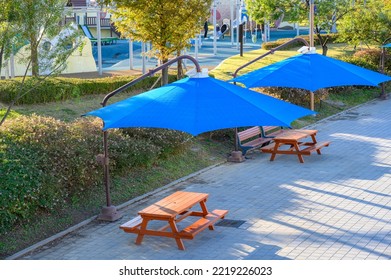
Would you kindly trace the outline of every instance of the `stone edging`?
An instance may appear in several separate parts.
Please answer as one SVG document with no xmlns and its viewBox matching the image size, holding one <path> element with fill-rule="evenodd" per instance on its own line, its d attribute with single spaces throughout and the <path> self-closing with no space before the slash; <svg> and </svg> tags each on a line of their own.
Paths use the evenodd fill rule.
<svg viewBox="0 0 391 280">
<path fill-rule="evenodd" d="M 15 260 L 43 246 L 47 244 L 63 237 L 68 234 L 85 226 L 94 220 L 99 216 L 96 215 L 83 221 L 67 229 L 56 234 L 26 248 L 6 258 L 6 260 Z M 189 179 L 207 171 L 211 169 L 224 163 L 223 161 L 219 163 L 215 164 L 173 181 L 168 184 L 147 193 L 132 199 L 120 205 L 116 206 L 118 210 L 126 208 L 132 204 L 142 200 L 157 193 L 164 191 L 173 186 Z"/>
</svg>

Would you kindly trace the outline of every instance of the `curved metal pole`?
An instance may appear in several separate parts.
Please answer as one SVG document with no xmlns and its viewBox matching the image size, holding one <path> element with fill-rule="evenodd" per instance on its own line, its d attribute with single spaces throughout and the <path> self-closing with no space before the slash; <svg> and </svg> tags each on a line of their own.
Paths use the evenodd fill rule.
<svg viewBox="0 0 391 280">
<path fill-rule="evenodd" d="M 103 156 L 98 157 L 98 160 L 103 164 L 104 174 L 104 181 L 106 197 L 106 207 L 103 207 L 101 213 L 98 217 L 98 219 L 108 221 L 114 221 L 120 218 L 121 216 L 117 211 L 115 206 L 111 205 L 110 187 L 109 166 L 108 143 L 108 132 L 107 130 L 103 132 L 103 141 L 104 151 Z M 184 59 L 188 59 L 192 61 L 195 65 L 197 72 L 201 72 L 201 68 L 199 64 L 196 59 L 191 56 L 187 55 L 183 55 L 175 58 L 165 63 L 158 67 L 151 70 L 147 73 L 113 91 L 106 95 L 101 103 L 102 107 L 105 107 L 109 99 L 113 96 L 127 89 L 137 83 L 163 69 L 180 60 Z"/>
<path fill-rule="evenodd" d="M 201 68 L 197 60 L 191 56 L 189 55 L 181 55 L 167 62 L 156 68 L 149 70 L 149 72 L 144 74 L 136 79 L 135 79 L 130 82 L 111 92 L 105 96 L 103 100 L 100 104 L 104 107 L 105 107 L 109 99 L 113 96 L 125 90 L 144 79 L 153 75 L 157 72 L 161 70 L 166 68 L 172 64 L 180 60 L 187 59 L 191 60 L 195 65 L 197 72 L 201 72 Z"/>
<path fill-rule="evenodd" d="M 238 72 L 244 68 L 267 56 L 268 55 L 272 54 L 276 51 L 291 44 L 295 42 L 301 42 L 305 45 L 309 47 L 310 46 L 308 42 L 305 39 L 301 38 L 295 38 L 281 45 L 274 48 L 262 55 L 254 59 L 238 68 L 236 70 L 233 74 L 234 79 L 236 77 Z"/>
</svg>

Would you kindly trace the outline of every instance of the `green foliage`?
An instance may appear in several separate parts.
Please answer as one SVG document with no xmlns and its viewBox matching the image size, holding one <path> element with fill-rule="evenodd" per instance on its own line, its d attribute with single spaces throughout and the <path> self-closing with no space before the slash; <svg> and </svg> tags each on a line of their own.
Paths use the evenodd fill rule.
<svg viewBox="0 0 391 280">
<path fill-rule="evenodd" d="M 171 54 L 184 48 L 188 43 L 189 39 L 193 38 L 200 28 L 201 30 L 204 19 L 208 16 L 211 0 L 201 0 L 179 1 L 167 0 L 163 1 L 153 0 L 133 1 L 121 0 L 116 2 L 116 10 L 113 11 L 114 17 L 121 20 L 114 21 L 119 31 L 132 39 L 145 42 L 151 42 L 152 45 L 151 54 L 158 57 L 161 61 L 166 62 Z"/>
<path fill-rule="evenodd" d="M 363 50 L 359 50 L 355 52 L 353 56 L 344 56 L 340 59 L 350 63 L 375 71 L 380 71 L 381 67 L 380 65 L 381 55 L 381 50 L 379 49 L 367 49 Z M 391 61 L 390 56 L 388 51 L 386 49 L 385 70 L 384 68 L 386 75 L 387 73 L 391 73 Z"/>
<path fill-rule="evenodd" d="M 275 20 L 279 18 L 284 12 L 284 4 L 285 0 L 247 0 L 246 3 L 247 7 L 250 17 L 259 23 L 263 23 L 265 21 L 263 20 L 270 21 Z"/>
<path fill-rule="evenodd" d="M 164 157 L 186 145 L 187 141 L 189 138 L 189 134 L 177 131 L 165 129 L 138 128 L 131 128 L 127 129 L 124 129 L 124 133 L 129 136 L 135 139 L 142 141 L 148 141 L 152 145 L 158 148 L 157 156 Z"/>
<path fill-rule="evenodd" d="M 64 208 L 67 204 L 71 204 L 95 190 L 98 186 L 102 185 L 102 169 L 95 159 L 96 155 L 102 152 L 102 143 L 101 120 L 89 118 L 79 119 L 69 124 L 49 117 L 34 116 L 22 116 L 10 119 L 0 127 L 0 175 L 2 179 L 0 183 L 0 229 L 5 230 L 20 222 L 26 222 L 40 211 L 53 211 Z M 183 148 L 189 136 L 185 134 L 172 131 L 146 130 L 135 129 L 126 133 L 120 130 L 111 130 L 109 136 L 110 166 L 113 176 L 131 168 L 151 165 L 159 159 Z"/>
<path fill-rule="evenodd" d="M 391 37 L 391 11 L 389 5 L 383 0 L 369 0 L 365 1 L 359 0 L 361 1 L 356 1 L 352 9 L 340 22 L 338 29 L 341 41 L 354 45 L 358 45 L 362 43 L 371 44 L 382 45 L 385 40 Z"/>
<path fill-rule="evenodd" d="M 9 115 L 8 114 L 8 118 L 16 118 L 16 117 L 20 116 L 20 114 L 14 111 L 11 111 Z M 5 115 L 6 112 L 6 109 L 0 109 L 0 119 L 4 117 L 3 116 Z"/>
<path fill-rule="evenodd" d="M 44 103 L 56 101 L 61 101 L 82 96 L 98 94 L 106 94 L 133 80 L 135 77 L 120 76 L 116 77 L 112 77 L 96 79 L 59 78 L 48 78 L 44 80 L 40 80 L 36 78 L 26 78 L 26 82 L 23 88 L 23 92 L 29 92 L 17 99 L 15 104 L 31 104 Z M 18 78 L 10 80 L 0 80 L 0 101 L 6 103 L 10 103 L 18 97 L 22 80 L 23 79 Z M 153 85 L 157 78 L 158 77 L 149 77 L 133 85 L 129 90 L 148 89 Z M 175 76 L 171 75 L 169 80 L 171 81 L 175 80 Z"/>
</svg>

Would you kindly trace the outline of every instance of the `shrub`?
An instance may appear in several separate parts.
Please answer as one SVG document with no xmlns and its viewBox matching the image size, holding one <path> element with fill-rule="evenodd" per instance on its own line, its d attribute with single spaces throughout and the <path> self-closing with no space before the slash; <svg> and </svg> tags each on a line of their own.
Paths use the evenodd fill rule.
<svg viewBox="0 0 391 280">
<path fill-rule="evenodd" d="M 96 155 L 102 153 L 102 121 L 97 118 L 82 118 L 71 123 L 67 123 L 48 117 L 34 115 L 30 116 L 18 116 L 7 121 L 0 128 L 0 229 L 8 229 L 14 224 L 23 220 L 27 220 L 40 211 L 50 211 L 64 207 L 66 203 L 72 203 L 75 198 L 85 197 L 98 186 L 102 186 L 102 167 L 96 162 Z M 110 168 L 114 175 L 134 167 L 151 165 L 161 156 L 180 149 L 189 135 L 167 130 L 163 131 L 135 129 L 132 133 L 125 133 L 121 130 L 110 130 L 109 141 Z"/>
<path fill-rule="evenodd" d="M 269 50 L 270 50 L 279 46 L 292 40 L 294 38 L 282 38 L 284 39 L 279 39 L 275 41 L 262 43 L 262 49 Z M 337 39 L 338 34 L 321 34 L 322 37 L 327 37 L 329 38 L 328 43 L 332 43 L 336 41 Z M 281 50 L 285 50 L 295 48 L 301 47 L 304 45 L 300 42 L 295 42 L 281 49 Z M 316 45 L 320 45 L 320 42 L 316 35 L 315 37 L 314 35 L 314 44 Z M 303 35 L 301 36 L 297 36 L 304 39 L 309 43 L 309 35 Z"/>
<path fill-rule="evenodd" d="M 342 60 L 349 63 L 375 71 L 380 71 L 381 69 L 380 61 L 381 59 L 381 50 L 379 49 L 367 49 L 363 50 L 359 50 L 354 53 L 354 55 L 350 56 L 344 56 L 340 58 Z M 386 49 L 385 61 L 385 65 L 384 70 L 385 74 L 390 74 L 391 72 L 391 61 L 390 56 L 388 51 Z"/>
<path fill-rule="evenodd" d="M 267 88 L 259 88 L 258 90 L 261 92 L 294 104 L 304 107 L 309 108 L 311 100 L 310 99 L 310 91 L 302 89 L 295 88 L 275 87 L 269 87 Z M 328 89 L 320 89 L 315 92 L 314 96 L 314 100 L 315 104 L 319 104 L 321 100 L 326 99 L 328 95 Z"/>
<path fill-rule="evenodd" d="M 159 149 L 158 154 L 159 157 L 164 157 L 168 154 L 174 153 L 178 151 L 186 145 L 187 141 L 191 136 L 186 133 L 178 131 L 166 129 L 142 128 L 129 128 L 122 131 L 131 138 L 140 140 L 145 141 L 149 141 L 153 145 Z"/>
<path fill-rule="evenodd" d="M 133 80 L 136 77 L 122 76 L 117 76 L 115 77 L 111 77 L 95 79 L 60 78 L 49 78 L 40 81 L 36 78 L 27 77 L 26 79 L 22 96 L 15 104 L 31 104 L 52 102 L 57 101 L 61 101 L 82 96 L 98 94 L 106 94 Z M 9 103 L 13 101 L 19 92 L 22 80 L 21 77 L 9 80 L 0 80 L 0 102 Z M 156 81 L 158 77 L 149 77 L 128 88 L 129 91 L 140 89 L 149 89 Z M 170 82 L 175 81 L 175 76 L 170 74 Z"/>
</svg>

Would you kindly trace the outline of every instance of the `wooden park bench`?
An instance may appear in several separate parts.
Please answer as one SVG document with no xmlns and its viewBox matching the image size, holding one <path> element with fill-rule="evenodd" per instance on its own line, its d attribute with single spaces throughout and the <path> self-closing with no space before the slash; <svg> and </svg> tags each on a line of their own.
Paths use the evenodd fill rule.
<svg viewBox="0 0 391 280">
<path fill-rule="evenodd" d="M 283 132 L 283 128 L 279 126 L 255 126 L 240 132 L 238 132 L 237 137 L 238 144 L 242 151 L 244 156 L 245 156 L 248 151 L 257 148 L 261 147 L 268 144 L 272 141 L 274 137 Z"/>
<path fill-rule="evenodd" d="M 262 136 L 266 138 L 272 138 L 276 136 L 277 136 L 285 131 L 284 127 L 278 126 L 261 126 Z"/>
</svg>

